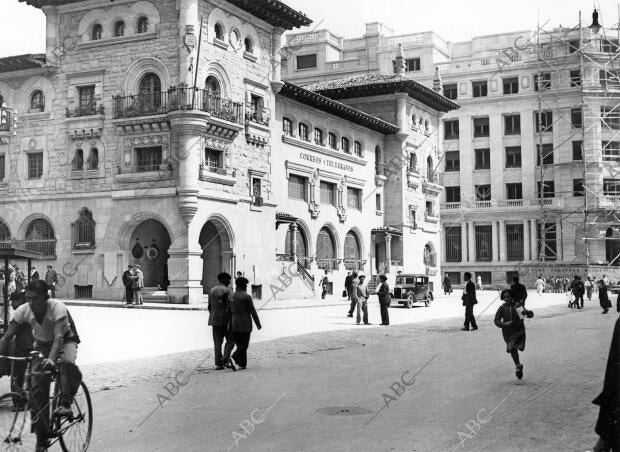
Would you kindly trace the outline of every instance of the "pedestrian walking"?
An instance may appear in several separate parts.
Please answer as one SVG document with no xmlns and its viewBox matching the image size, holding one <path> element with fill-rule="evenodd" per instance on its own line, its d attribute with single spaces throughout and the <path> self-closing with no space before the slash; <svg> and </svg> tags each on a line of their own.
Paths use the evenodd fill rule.
<svg viewBox="0 0 620 452">
<path fill-rule="evenodd" d="M 380 275 L 379 278 L 381 282 L 377 290 L 378 299 L 380 307 L 381 320 L 381 324 L 386 326 L 389 325 L 389 314 L 388 309 L 391 303 L 391 299 L 390 294 L 389 287 L 387 283 L 387 277 L 384 275 Z"/>
<path fill-rule="evenodd" d="M 262 327 L 257 312 L 254 306 L 252 297 L 247 292 L 247 284 L 250 282 L 244 277 L 240 277 L 235 280 L 236 291 L 234 293 L 230 302 L 229 313 L 230 328 L 236 348 L 232 354 L 229 362 L 232 368 L 238 367 L 244 370 L 247 366 L 247 351 L 249 346 L 252 329 L 252 319 L 259 331 Z"/>
<path fill-rule="evenodd" d="M 619 385 L 620 379 L 620 366 L 617 365 L 620 360 L 620 318 L 617 318 L 614 329 L 605 372 L 603 389 L 601 393 L 594 399 L 592 403 L 599 406 L 599 413 L 595 427 L 595 432 L 599 435 L 599 439 L 593 449 L 594 452 L 620 451 L 620 398 L 618 395 L 620 391 Z"/>
<path fill-rule="evenodd" d="M 522 305 L 517 302 L 511 290 L 506 289 L 501 292 L 501 298 L 504 302 L 498 309 L 495 316 L 494 322 L 496 326 L 502 329 L 502 334 L 507 347 L 507 351 L 511 356 L 515 365 L 515 373 L 518 379 L 522 379 L 523 375 L 523 365 L 520 361 L 519 355 L 519 351 L 524 351 L 526 338 L 525 331 L 525 326 L 523 320 L 524 317 L 532 318 L 534 314 L 530 311 L 526 310 Z"/>
<path fill-rule="evenodd" d="M 351 298 L 350 291 L 352 277 L 352 273 L 350 270 L 345 278 L 344 286 L 343 297 L 346 296 L 349 302 Z"/>
<path fill-rule="evenodd" d="M 482 280 L 480 275 L 477 275 L 476 280 L 478 290 L 482 290 Z"/>
<path fill-rule="evenodd" d="M 358 296 L 357 309 L 356 320 L 357 324 L 360 324 L 361 316 L 365 325 L 370 325 L 368 318 L 368 313 L 367 302 L 369 295 L 367 285 L 364 275 L 359 275 L 359 282 L 357 286 L 357 298 Z M 362 317 L 360 314 L 360 309 L 364 315 Z"/>
<path fill-rule="evenodd" d="M 527 290 L 525 286 L 518 281 L 520 281 L 519 276 L 513 276 L 513 283 L 510 288 L 511 291 L 516 303 L 520 304 L 524 306 L 528 295 Z"/>
<path fill-rule="evenodd" d="M 606 275 L 603 275 L 603 278 L 602 278 L 604 282 L 605 286 L 609 286 L 610 281 L 609 280 Z"/>
<path fill-rule="evenodd" d="M 607 287 L 603 280 L 598 281 L 599 291 L 599 301 L 600 305 L 603 310 L 602 314 L 606 314 L 612 306 L 608 296 Z"/>
<path fill-rule="evenodd" d="M 52 298 L 55 298 L 55 288 L 58 283 L 59 279 L 58 278 L 57 272 L 54 270 L 52 265 L 48 265 L 46 273 L 44 278 L 50 289 L 50 294 Z"/>
<path fill-rule="evenodd" d="M 134 266 L 129 263 L 127 270 L 124 271 L 122 275 L 122 282 L 124 286 L 125 290 L 124 299 L 126 305 L 129 305 L 133 304 L 133 291 L 132 284 L 133 270 Z"/>
<path fill-rule="evenodd" d="M 472 276 L 470 272 L 464 272 L 464 279 L 466 283 L 463 295 L 462 296 L 463 306 L 465 306 L 465 318 L 464 327 L 461 329 L 464 331 L 469 331 L 471 326 L 472 331 L 478 329 L 475 318 L 473 313 L 473 309 L 474 305 L 478 303 L 476 296 L 476 288 L 474 284 L 471 280 Z"/>
<path fill-rule="evenodd" d="M 227 367 L 237 370 L 230 362 L 231 353 L 234 346 L 234 340 L 231 333 L 228 329 L 228 317 L 229 305 L 232 294 L 230 287 L 229 288 L 232 279 L 231 275 L 227 273 L 219 273 L 217 277 L 219 284 L 213 287 L 209 292 L 208 305 L 209 316 L 208 325 L 212 326 L 212 333 L 214 345 L 214 354 L 216 370 L 221 370 Z M 224 347 L 224 352 L 222 355 L 222 346 L 226 338 L 226 343 Z"/>
<path fill-rule="evenodd" d="M 571 290 L 574 297 L 574 304 L 577 309 L 583 309 L 585 288 L 584 284 L 581 280 L 580 276 L 575 275 L 574 280 L 571 285 Z M 581 299 L 581 305 L 579 302 Z"/>
<path fill-rule="evenodd" d="M 585 282 L 584 280 L 584 285 L 586 292 L 587 297 L 590 302 L 592 298 L 593 288 L 593 283 L 590 276 L 587 276 L 587 278 Z"/>
<path fill-rule="evenodd" d="M 452 287 L 451 280 L 447 274 L 446 274 L 443 281 L 443 285 L 444 295 L 447 295 L 452 293 Z"/>
<path fill-rule="evenodd" d="M 329 280 L 328 275 L 328 270 L 325 270 L 325 273 L 319 284 L 320 285 L 322 289 L 321 298 L 324 299 L 328 291 Z"/>
<path fill-rule="evenodd" d="M 350 305 L 350 309 L 347 315 L 349 317 L 353 317 L 353 313 L 357 305 L 358 300 L 357 293 L 358 276 L 356 272 L 353 272 L 351 276 L 350 285 L 347 289 L 351 301 Z"/>
<path fill-rule="evenodd" d="M 542 295 L 543 289 L 545 285 L 545 283 L 542 278 L 542 275 L 539 275 L 537 280 L 535 281 L 536 291 L 537 289 L 537 293 L 540 297 Z"/>
</svg>

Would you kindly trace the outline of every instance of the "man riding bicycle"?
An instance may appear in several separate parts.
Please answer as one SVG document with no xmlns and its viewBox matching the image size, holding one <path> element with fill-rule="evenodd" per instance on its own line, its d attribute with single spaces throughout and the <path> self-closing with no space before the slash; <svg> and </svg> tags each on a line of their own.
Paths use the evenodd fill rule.
<svg viewBox="0 0 620 452">
<path fill-rule="evenodd" d="M 11 339 L 22 325 L 31 324 L 34 340 L 34 350 L 40 352 L 45 357 L 40 366 L 44 369 L 53 369 L 58 359 L 58 363 L 60 390 L 60 404 L 54 412 L 54 416 L 71 416 L 71 405 L 82 378 L 81 372 L 75 364 L 77 353 L 77 345 L 80 341 L 74 324 L 69 312 L 64 304 L 49 297 L 48 292 L 49 288 L 44 280 L 32 280 L 26 287 L 26 299 L 29 303 L 21 305 L 15 312 L 6 333 L 0 340 L 0 354 L 5 354 Z M 49 443 L 49 409 L 50 379 L 49 375 L 41 373 L 32 376 L 32 396 L 35 402 L 31 408 L 31 416 L 37 438 L 36 452 L 46 451 Z"/>
</svg>

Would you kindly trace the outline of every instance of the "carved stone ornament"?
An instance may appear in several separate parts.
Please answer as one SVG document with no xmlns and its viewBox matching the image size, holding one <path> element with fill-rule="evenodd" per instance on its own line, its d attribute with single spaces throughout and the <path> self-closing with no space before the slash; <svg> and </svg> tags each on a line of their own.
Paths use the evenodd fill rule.
<svg viewBox="0 0 620 452">
<path fill-rule="evenodd" d="M 162 145 L 168 143 L 168 136 L 164 135 L 147 135 L 143 136 L 139 136 L 131 138 L 131 144 L 134 146 L 157 145 Z"/>
<path fill-rule="evenodd" d="M 204 147 L 226 152 L 229 150 L 229 143 L 223 140 L 207 136 L 204 137 Z"/>
<path fill-rule="evenodd" d="M 315 219 L 318 218 L 320 211 L 320 207 L 318 203 L 315 203 L 317 202 L 313 200 L 309 202 L 309 207 L 308 209 L 311 215 L 311 218 Z"/>
<path fill-rule="evenodd" d="M 345 207 L 343 206 L 338 206 L 337 208 L 337 212 L 340 222 L 344 223 L 345 221 L 346 223 L 347 216 L 347 212 Z"/>
<path fill-rule="evenodd" d="M 194 33 L 194 25 L 186 25 L 185 30 L 185 32 L 184 43 L 189 53 L 191 53 L 195 47 L 197 43 L 197 39 Z"/>
</svg>

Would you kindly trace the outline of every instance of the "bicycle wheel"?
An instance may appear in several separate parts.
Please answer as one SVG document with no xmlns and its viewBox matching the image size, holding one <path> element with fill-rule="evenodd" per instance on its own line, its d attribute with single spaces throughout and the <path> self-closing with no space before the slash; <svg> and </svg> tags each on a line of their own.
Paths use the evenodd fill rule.
<svg viewBox="0 0 620 452">
<path fill-rule="evenodd" d="M 92 404 L 88 389 L 84 382 L 82 381 L 74 398 L 71 407 L 73 415 L 71 417 L 55 418 L 55 422 L 56 430 L 59 436 L 59 442 L 64 452 L 84 452 L 88 448 L 92 432 L 92 425 L 93 421 L 92 412 Z M 53 404 L 54 410 L 58 405 L 60 400 L 59 387 L 56 383 Z"/>
<path fill-rule="evenodd" d="M 17 393 L 6 393 L 0 397 L 0 451 L 31 451 L 35 450 L 36 444 L 36 435 L 32 432 L 30 412 L 24 397 Z M 14 410 L 14 405 L 21 405 L 24 409 L 20 411 Z"/>
</svg>

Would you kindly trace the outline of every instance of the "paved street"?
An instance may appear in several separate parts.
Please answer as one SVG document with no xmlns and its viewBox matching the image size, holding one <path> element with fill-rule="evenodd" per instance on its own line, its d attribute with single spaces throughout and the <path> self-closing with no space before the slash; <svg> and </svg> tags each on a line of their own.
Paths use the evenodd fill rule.
<svg viewBox="0 0 620 452">
<path fill-rule="evenodd" d="M 537 313 L 527 324 L 527 347 L 524 355 L 525 377 L 521 382 L 514 377 L 514 368 L 492 316 L 498 306 L 493 293 L 486 292 L 477 308 L 478 313 L 490 304 L 476 332 L 461 332 L 460 294 L 439 300 L 427 309 L 390 309 L 393 326 L 355 326 L 345 316 L 343 306 L 262 310 L 264 329 L 253 337 L 247 371 L 213 371 L 212 352 L 204 350 L 97 365 L 83 365 L 86 380 L 94 390 L 95 422 L 92 451 L 225 451 L 229 450 L 280 451 L 456 451 L 460 443 L 463 450 L 516 451 L 530 450 L 585 451 L 593 444 L 596 409 L 590 402 L 600 390 L 616 312 L 601 316 L 597 300 L 592 300 L 582 312 L 568 310 L 561 295 L 530 296 L 528 307 Z M 144 331 L 157 331 L 145 316 L 135 327 L 136 338 Z M 184 335 L 188 347 L 201 337 L 190 329 L 199 323 L 188 323 Z M 114 327 L 109 347 L 116 347 L 126 333 Z M 98 309 L 99 329 L 109 319 Z M 378 321 L 378 307 L 372 306 L 371 321 Z M 161 334 L 174 344 L 176 340 L 162 329 Z M 82 334 L 87 339 L 89 329 L 81 322 Z M 139 313 L 115 310 L 126 316 Z M 207 331 L 202 333 L 208 346 Z M 402 393 L 396 396 L 392 386 Z"/>
</svg>

